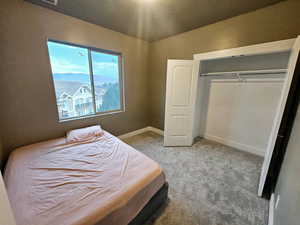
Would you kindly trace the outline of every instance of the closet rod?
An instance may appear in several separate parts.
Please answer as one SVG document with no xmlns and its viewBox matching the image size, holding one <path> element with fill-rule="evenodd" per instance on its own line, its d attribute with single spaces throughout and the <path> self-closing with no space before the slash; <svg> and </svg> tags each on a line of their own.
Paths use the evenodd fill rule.
<svg viewBox="0 0 300 225">
<path fill-rule="evenodd" d="M 246 75 L 268 75 L 285 74 L 287 71 L 287 69 L 275 69 L 273 70 L 261 70 L 243 71 L 239 71 L 223 72 L 219 72 L 203 73 L 199 75 L 201 76 L 212 76 L 229 75 L 241 76 Z"/>
</svg>

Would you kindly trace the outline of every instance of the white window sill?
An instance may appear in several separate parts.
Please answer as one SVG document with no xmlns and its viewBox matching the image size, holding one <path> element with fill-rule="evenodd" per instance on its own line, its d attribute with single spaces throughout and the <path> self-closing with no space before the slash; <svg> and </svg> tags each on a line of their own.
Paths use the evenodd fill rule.
<svg viewBox="0 0 300 225">
<path fill-rule="evenodd" d="M 82 116 L 78 117 L 74 117 L 65 119 L 59 119 L 58 123 L 59 122 L 60 123 L 71 122 L 69 121 L 79 120 L 91 118 L 105 116 L 109 115 L 118 114 L 126 111 L 124 110 L 115 110 L 117 111 L 112 111 L 100 113 L 98 113 L 90 115 Z"/>
</svg>

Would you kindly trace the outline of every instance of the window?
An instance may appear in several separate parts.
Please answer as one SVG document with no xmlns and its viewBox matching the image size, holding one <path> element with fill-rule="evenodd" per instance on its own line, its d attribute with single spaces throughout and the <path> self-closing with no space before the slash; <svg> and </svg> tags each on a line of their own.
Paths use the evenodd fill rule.
<svg viewBox="0 0 300 225">
<path fill-rule="evenodd" d="M 121 54 L 103 50 L 59 42 L 50 40 L 48 43 L 49 54 L 55 90 L 57 106 L 59 115 L 59 120 L 64 120 L 92 115 L 101 114 L 123 110 L 123 100 L 122 96 L 123 89 L 122 85 Z"/>
</svg>

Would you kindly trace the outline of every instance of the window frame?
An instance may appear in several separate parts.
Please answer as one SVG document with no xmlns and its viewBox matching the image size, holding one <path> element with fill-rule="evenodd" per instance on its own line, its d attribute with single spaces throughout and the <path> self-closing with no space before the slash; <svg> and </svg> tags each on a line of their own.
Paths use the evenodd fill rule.
<svg viewBox="0 0 300 225">
<path fill-rule="evenodd" d="M 47 50 L 50 68 L 51 73 L 52 87 L 55 94 L 55 101 L 56 105 L 58 122 L 64 122 L 83 119 L 114 114 L 125 112 L 125 91 L 124 84 L 125 86 L 124 79 L 124 58 L 121 52 L 117 52 L 112 50 L 103 49 L 90 46 L 73 43 L 65 41 L 62 41 L 50 38 L 47 38 L 46 41 Z M 91 90 L 92 94 L 93 102 L 94 113 L 82 116 L 71 117 L 63 119 L 60 118 L 59 113 L 59 109 L 57 103 L 57 99 L 55 87 L 55 80 L 54 82 L 52 67 L 51 62 L 48 45 L 48 42 L 52 42 L 60 44 L 68 45 L 74 47 L 78 47 L 87 49 L 88 53 L 89 74 L 90 78 Z M 119 79 L 120 101 L 120 109 L 112 110 L 101 112 L 97 112 L 96 107 L 96 97 L 95 93 L 94 80 L 92 56 L 92 52 L 108 54 L 118 56 L 118 65 Z"/>
</svg>

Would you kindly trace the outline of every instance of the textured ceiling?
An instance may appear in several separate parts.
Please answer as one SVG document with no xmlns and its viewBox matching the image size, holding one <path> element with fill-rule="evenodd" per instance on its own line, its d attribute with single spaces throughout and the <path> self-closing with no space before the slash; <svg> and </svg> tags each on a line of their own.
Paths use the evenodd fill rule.
<svg viewBox="0 0 300 225">
<path fill-rule="evenodd" d="M 42 0 L 25 0 L 27 1 L 41 5 L 80 19 L 126 34 L 144 39 L 150 41 L 158 40 L 170 36 L 187 31 L 235 16 L 244 13 L 258 9 L 282 1 L 280 0 L 58 0 L 58 5 L 54 7 L 48 4 L 43 3 Z"/>
</svg>

